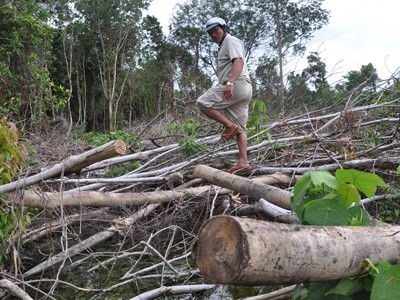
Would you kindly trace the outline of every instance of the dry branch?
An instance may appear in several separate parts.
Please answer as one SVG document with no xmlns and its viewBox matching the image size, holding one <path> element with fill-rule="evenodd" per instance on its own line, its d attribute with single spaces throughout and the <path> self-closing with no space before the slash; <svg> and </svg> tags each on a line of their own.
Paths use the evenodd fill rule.
<svg viewBox="0 0 400 300">
<path fill-rule="evenodd" d="M 340 168 L 348 169 L 352 168 L 357 169 L 367 168 L 370 167 L 386 169 L 395 169 L 399 165 L 400 161 L 400 157 L 384 157 L 386 158 L 368 159 L 361 159 L 357 160 L 345 161 L 341 163 L 327 164 L 321 166 L 311 167 L 299 167 L 295 168 L 291 167 L 261 167 L 257 169 L 257 172 L 264 173 L 274 173 L 278 172 L 286 174 L 304 174 L 310 171 L 334 171 Z"/>
<path fill-rule="evenodd" d="M 68 259 L 73 256 L 86 250 L 106 240 L 114 235 L 126 227 L 130 226 L 139 219 L 147 215 L 155 209 L 159 205 L 150 205 L 139 211 L 133 215 L 120 221 L 115 220 L 118 225 L 113 226 L 88 238 L 85 240 L 69 248 L 64 252 L 62 252 L 54 256 L 25 272 L 24 275 L 26 277 L 34 275 L 43 271 L 55 265 Z"/>
<path fill-rule="evenodd" d="M 195 293 L 211 289 L 215 287 L 215 285 L 205 284 L 201 284 L 199 285 L 193 285 L 171 286 L 163 286 L 158 288 L 141 294 L 135 297 L 130 299 L 131 300 L 150 300 L 154 299 L 163 295 L 176 294 L 188 294 Z"/>
<path fill-rule="evenodd" d="M 5 279 L 1 279 L 3 280 L 0 280 L 0 288 L 4 288 L 19 298 L 23 300 L 33 300 L 33 298 L 32 298 L 23 290 L 9 280 Z"/>
<path fill-rule="evenodd" d="M 278 300 L 291 299 L 295 289 L 297 285 L 293 285 L 291 286 L 285 287 L 276 291 L 261 295 L 243 298 L 242 300 Z"/>
</svg>

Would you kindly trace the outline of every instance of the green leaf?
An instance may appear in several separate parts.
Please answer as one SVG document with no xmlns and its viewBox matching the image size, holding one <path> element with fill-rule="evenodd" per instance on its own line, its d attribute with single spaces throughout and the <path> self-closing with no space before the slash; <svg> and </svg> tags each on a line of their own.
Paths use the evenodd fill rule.
<svg viewBox="0 0 400 300">
<path fill-rule="evenodd" d="M 315 200 L 308 203 L 304 206 L 304 223 L 312 225 L 326 225 L 333 226 L 348 225 L 349 213 L 346 206 L 336 201 L 328 199 L 323 199 L 321 200 Z"/>
<path fill-rule="evenodd" d="M 325 282 L 320 282 L 310 283 L 308 286 L 308 294 L 306 299 L 309 300 L 318 300 L 325 299 L 325 294 L 337 284 L 337 281 L 329 281 Z"/>
<path fill-rule="evenodd" d="M 397 168 L 397 174 L 400 175 L 400 164 Z"/>
<path fill-rule="evenodd" d="M 351 207 L 348 209 L 350 217 L 350 225 L 353 226 L 367 226 L 372 222 L 368 213 L 364 208 L 359 205 L 357 205 L 352 207 Z"/>
<path fill-rule="evenodd" d="M 339 295 L 350 296 L 355 293 L 361 290 L 362 290 L 363 286 L 361 281 L 357 278 L 357 279 L 344 278 L 342 279 L 341 279 L 337 286 L 332 289 L 328 292 L 327 291 L 326 295 L 335 294 Z"/>
<path fill-rule="evenodd" d="M 291 199 L 291 208 L 296 214 L 299 218 L 300 220 L 303 210 L 303 208 L 305 201 L 304 199 L 306 195 L 312 184 L 311 177 L 310 173 L 307 173 L 300 177 L 300 178 L 296 183 L 293 190 L 293 196 Z"/>
<path fill-rule="evenodd" d="M 321 186 L 324 184 L 333 189 L 336 189 L 336 187 L 338 184 L 338 182 L 336 178 L 328 172 L 326 171 L 314 171 L 310 173 L 312 181 L 316 186 Z"/>
<path fill-rule="evenodd" d="M 400 299 L 400 264 L 394 265 L 387 269 L 379 273 L 376 277 L 372 287 L 371 294 L 371 300 L 385 300 Z"/>
<path fill-rule="evenodd" d="M 349 207 L 355 203 L 356 204 L 360 204 L 360 197 L 359 193 L 355 187 L 351 184 L 344 183 L 340 183 L 337 187 L 337 193 L 339 197 L 339 201 L 347 207 Z"/>
<path fill-rule="evenodd" d="M 374 196 L 378 187 L 387 187 L 386 183 L 382 179 L 382 178 L 375 174 L 371 173 L 364 172 L 352 169 L 346 170 L 340 169 L 336 171 L 336 177 L 340 183 L 348 183 L 353 184 L 356 188 L 362 192 L 368 197 L 370 198 Z"/>
<path fill-rule="evenodd" d="M 382 272 L 386 270 L 387 270 L 393 266 L 389 263 L 390 262 L 384 261 L 376 265 L 376 267 L 378 271 L 378 273 Z"/>
</svg>

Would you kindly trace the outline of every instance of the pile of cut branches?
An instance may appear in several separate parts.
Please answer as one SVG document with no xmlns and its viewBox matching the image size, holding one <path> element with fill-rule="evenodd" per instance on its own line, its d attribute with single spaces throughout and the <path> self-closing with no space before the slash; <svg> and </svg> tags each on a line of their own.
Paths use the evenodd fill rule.
<svg viewBox="0 0 400 300">
<path fill-rule="evenodd" d="M 292 215 L 282 212 L 278 206 L 289 209 L 290 191 L 298 177 L 311 170 L 325 170 L 333 172 L 339 168 L 351 168 L 376 173 L 395 189 L 399 184 L 398 168 L 400 161 L 400 99 L 389 102 L 343 109 L 336 112 L 321 110 L 298 116 L 270 122 L 249 137 L 248 156 L 254 170 L 232 181 L 228 178 L 220 184 L 212 184 L 202 176 L 194 175 L 194 168 L 200 164 L 224 171 L 237 160 L 238 152 L 235 142 L 222 142 L 218 134 L 207 135 L 196 139 L 199 151 L 190 157 L 186 157 L 179 142 L 164 145 L 133 153 L 120 153 L 121 142 L 114 148 L 116 141 L 70 157 L 33 175 L 27 173 L 14 182 L 0 186 L 0 193 L 7 193 L 9 204 L 31 207 L 32 223 L 23 239 L 24 247 L 18 251 L 14 249 L 15 260 L 11 272 L 1 274 L 8 280 L 1 286 L 16 294 L 7 284 L 19 290 L 21 299 L 48 297 L 56 300 L 67 288 L 71 297 L 98 299 L 112 299 L 113 292 L 126 299 L 151 299 L 164 294 L 191 294 L 214 289 L 215 285 L 206 284 L 191 258 L 191 246 L 201 225 L 212 216 L 223 214 L 295 223 Z M 120 176 L 107 177 L 113 167 L 139 160 L 141 166 Z M 396 199 L 396 195 L 381 194 L 373 200 Z M 92 158 L 110 147 L 113 149 L 99 159 Z M 246 182 L 250 188 L 241 186 Z"/>
</svg>

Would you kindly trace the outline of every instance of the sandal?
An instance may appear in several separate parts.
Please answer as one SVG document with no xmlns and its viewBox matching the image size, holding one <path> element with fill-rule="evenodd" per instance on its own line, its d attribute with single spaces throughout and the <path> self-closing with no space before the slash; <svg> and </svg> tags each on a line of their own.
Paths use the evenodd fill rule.
<svg viewBox="0 0 400 300">
<path fill-rule="evenodd" d="M 237 135 L 238 135 L 239 131 L 239 126 L 235 124 L 231 129 L 225 128 L 221 135 L 221 139 L 228 141 Z"/>
<path fill-rule="evenodd" d="M 228 173 L 235 174 L 242 174 L 249 173 L 252 169 L 251 165 L 250 164 L 242 165 L 236 164 L 227 170 Z"/>
</svg>

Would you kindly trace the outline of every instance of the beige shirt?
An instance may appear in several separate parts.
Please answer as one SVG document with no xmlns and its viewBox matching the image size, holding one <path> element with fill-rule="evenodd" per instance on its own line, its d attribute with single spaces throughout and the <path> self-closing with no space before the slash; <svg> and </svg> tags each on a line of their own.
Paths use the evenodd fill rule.
<svg viewBox="0 0 400 300">
<path fill-rule="evenodd" d="M 242 42 L 237 38 L 227 33 L 219 48 L 217 60 L 217 75 L 220 84 L 228 80 L 231 74 L 232 67 L 232 63 L 233 59 L 238 58 L 243 58 L 244 64 L 242 72 L 238 79 L 238 80 L 243 79 L 241 80 L 250 79 L 245 57 L 244 54 L 244 47 Z"/>
</svg>

